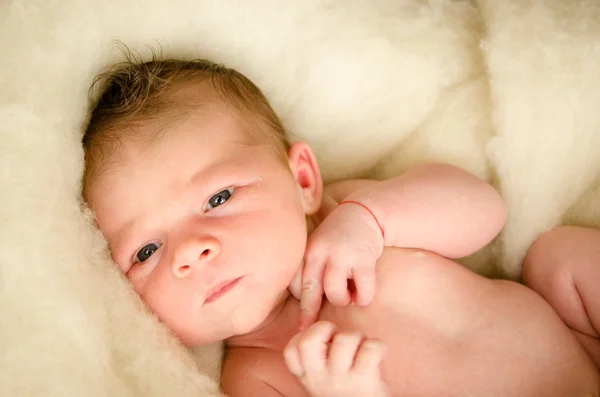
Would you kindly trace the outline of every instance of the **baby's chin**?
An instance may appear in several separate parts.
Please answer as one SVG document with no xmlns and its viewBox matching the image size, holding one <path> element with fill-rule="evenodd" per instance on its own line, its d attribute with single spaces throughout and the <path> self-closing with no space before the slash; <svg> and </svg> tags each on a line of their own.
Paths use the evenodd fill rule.
<svg viewBox="0 0 600 397">
<path fill-rule="evenodd" d="M 275 307 L 270 310 L 263 309 L 254 311 L 250 310 L 246 310 L 242 313 L 238 313 L 234 312 L 227 320 L 210 330 L 204 327 L 201 333 L 174 333 L 183 345 L 189 348 L 194 348 L 209 345 L 215 343 L 226 341 L 231 338 L 241 337 L 250 334 L 259 329 L 264 325 L 270 322 L 270 318 L 276 309 Z"/>
<path fill-rule="evenodd" d="M 290 294 L 288 290 L 286 289 L 274 299 L 271 305 L 261 304 L 257 302 L 256 310 L 249 310 L 239 313 L 232 313 L 231 319 L 235 335 L 231 336 L 240 336 L 249 334 L 262 328 L 272 322 L 275 317 L 279 314 L 287 298 Z"/>
<path fill-rule="evenodd" d="M 231 318 L 226 320 L 214 318 L 216 319 L 206 319 L 206 324 L 195 324 L 192 330 L 188 323 L 184 329 L 177 330 L 174 326 L 169 327 L 174 335 L 185 346 L 189 348 L 194 348 L 221 342 L 239 333 L 239 331 L 231 321 Z"/>
<path fill-rule="evenodd" d="M 175 335 L 183 345 L 189 348 L 195 348 L 222 342 L 234 336 L 235 336 L 236 332 L 220 332 L 220 330 L 214 330 L 214 332 L 204 333 L 204 332 L 200 335 L 196 334 L 192 335 L 182 335 L 175 333 Z"/>
</svg>

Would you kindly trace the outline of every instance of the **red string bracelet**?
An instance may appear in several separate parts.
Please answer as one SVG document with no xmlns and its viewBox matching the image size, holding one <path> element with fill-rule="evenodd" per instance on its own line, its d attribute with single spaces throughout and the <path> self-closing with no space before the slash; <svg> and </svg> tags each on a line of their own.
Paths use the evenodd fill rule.
<svg viewBox="0 0 600 397">
<path fill-rule="evenodd" d="M 357 201 L 351 200 L 344 200 L 337 205 L 347 204 L 350 203 L 358 205 L 362 207 L 368 211 L 374 219 L 382 234 L 382 237 L 384 237 L 384 231 L 382 227 L 374 213 L 365 205 Z"/>
</svg>

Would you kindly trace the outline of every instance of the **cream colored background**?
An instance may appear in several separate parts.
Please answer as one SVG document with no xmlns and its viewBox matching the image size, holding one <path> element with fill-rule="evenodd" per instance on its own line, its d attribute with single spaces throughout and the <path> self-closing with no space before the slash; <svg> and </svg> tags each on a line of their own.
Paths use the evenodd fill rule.
<svg viewBox="0 0 600 397">
<path fill-rule="evenodd" d="M 398 174 L 412 165 L 427 161 L 451 162 L 495 183 L 505 196 L 511 214 L 504 233 L 490 248 L 464 262 L 481 273 L 492 274 L 496 262 L 509 277 L 517 277 L 525 250 L 540 233 L 562 222 L 600 226 L 600 3 L 595 0 L 389 0 L 253 0 L 87 1 L 65 0 L 5 0 L 0 3 L 0 365 L 0 396 L 218 396 L 216 384 L 197 371 L 193 359 L 144 309 L 111 264 L 105 246 L 79 201 L 82 160 L 81 135 L 89 113 L 88 88 L 97 72 L 123 58 L 114 45 L 115 38 L 148 57 L 147 45 L 162 46 L 165 56 L 187 58 L 206 57 L 239 69 L 262 88 L 294 136 L 308 140 L 314 145 L 328 180 L 359 176 L 383 177 Z M 218 374 L 219 345 L 195 354 L 203 373 Z"/>
</svg>

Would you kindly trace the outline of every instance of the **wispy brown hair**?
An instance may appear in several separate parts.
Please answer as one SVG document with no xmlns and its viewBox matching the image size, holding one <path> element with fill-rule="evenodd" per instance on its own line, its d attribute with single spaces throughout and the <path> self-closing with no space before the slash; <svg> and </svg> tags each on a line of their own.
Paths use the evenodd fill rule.
<svg viewBox="0 0 600 397">
<path fill-rule="evenodd" d="M 282 123 L 259 88 L 241 73 L 216 63 L 204 59 L 188 60 L 167 59 L 163 60 L 153 51 L 151 60 L 143 63 L 140 57 L 122 45 L 126 61 L 114 66 L 96 78 L 90 90 L 100 88 L 102 92 L 94 109 L 87 129 L 82 139 L 85 152 L 86 171 L 84 179 L 84 190 L 87 182 L 97 176 L 101 169 L 118 148 L 122 142 L 131 140 L 152 139 L 157 137 L 139 136 L 135 125 L 154 120 L 162 120 L 168 124 L 169 120 L 183 117 L 203 104 L 219 102 L 236 114 L 240 120 L 245 121 L 245 131 L 253 142 L 263 141 L 274 146 L 279 153 L 285 154 L 289 148 L 289 143 Z M 194 100 L 189 103 L 176 99 L 176 93 L 191 84 L 197 87 Z"/>
</svg>

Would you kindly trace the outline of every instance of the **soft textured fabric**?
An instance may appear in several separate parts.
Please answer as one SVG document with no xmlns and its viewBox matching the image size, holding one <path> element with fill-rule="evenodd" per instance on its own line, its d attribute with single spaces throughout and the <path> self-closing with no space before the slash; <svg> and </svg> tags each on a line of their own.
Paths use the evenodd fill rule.
<svg viewBox="0 0 600 397">
<path fill-rule="evenodd" d="M 313 0 L 291 1 L 259 0 L 84 1 L 70 0 L 6 0 L 0 3 L 0 366 L 0 396 L 217 396 L 220 346 L 199 349 L 192 357 L 146 310 L 110 261 L 106 245 L 79 197 L 83 154 L 80 141 L 90 110 L 88 89 L 98 71 L 124 59 L 114 42 L 118 39 L 147 59 L 151 55 L 147 45 L 162 49 L 164 56 L 189 59 L 203 56 L 238 69 L 259 84 L 294 137 L 308 140 L 315 147 L 327 181 L 358 176 L 389 177 L 419 163 L 436 160 L 455 164 L 495 183 L 506 199 L 510 216 L 503 234 L 488 248 L 463 262 L 483 274 L 494 274 L 494 263 L 507 277 L 518 278 L 525 251 L 540 233 L 562 222 L 600 227 L 600 3 L 596 0 Z"/>
</svg>

